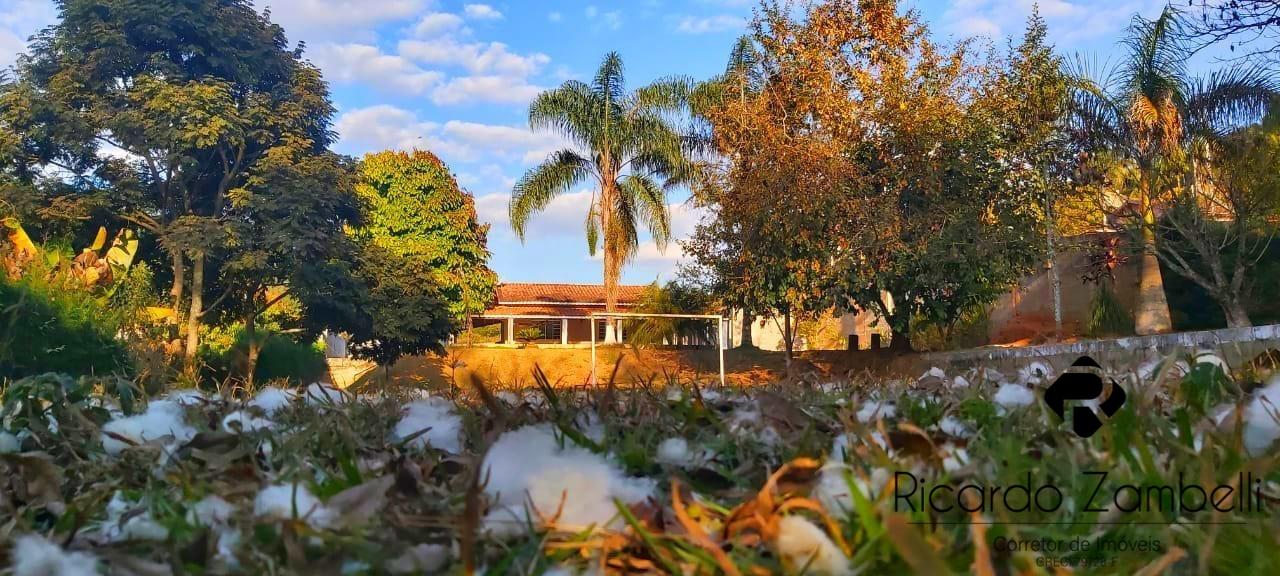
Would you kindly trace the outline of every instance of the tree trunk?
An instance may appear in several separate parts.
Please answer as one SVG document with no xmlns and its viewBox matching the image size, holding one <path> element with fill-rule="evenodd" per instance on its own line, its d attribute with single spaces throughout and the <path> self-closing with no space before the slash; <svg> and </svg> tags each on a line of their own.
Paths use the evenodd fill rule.
<svg viewBox="0 0 1280 576">
<path fill-rule="evenodd" d="M 603 255 L 604 263 L 604 288 L 606 295 L 606 313 L 616 312 L 618 285 L 619 266 L 617 262 L 618 258 L 607 244 Z M 611 344 L 617 341 L 615 330 L 615 318 L 606 318 L 604 343 Z"/>
<path fill-rule="evenodd" d="M 261 348 L 261 344 L 258 338 L 256 327 L 256 320 L 257 314 L 255 313 L 250 315 L 246 321 L 247 345 L 247 354 L 246 371 L 244 377 L 247 389 L 254 390 L 254 377 Z"/>
<path fill-rule="evenodd" d="M 194 368 L 194 362 L 198 351 L 200 326 L 203 309 L 202 299 L 204 284 L 204 255 L 202 251 L 196 251 L 193 255 L 192 284 L 190 304 L 187 327 L 185 356 L 189 371 Z"/>
<path fill-rule="evenodd" d="M 1063 321 L 1061 297 L 1061 282 L 1056 260 L 1057 254 L 1055 242 L 1055 232 L 1056 224 L 1053 213 L 1053 207 L 1052 188 L 1050 187 L 1047 194 L 1046 203 L 1046 229 L 1048 248 L 1048 268 L 1050 275 L 1053 303 L 1054 325 L 1054 341 L 1060 341 L 1063 336 Z"/>
<path fill-rule="evenodd" d="M 612 313 L 616 311 L 618 288 L 621 264 L 622 250 L 618 243 L 616 234 L 611 233 L 611 228 L 614 226 L 612 208 L 615 204 L 612 190 L 606 185 L 602 190 L 599 204 L 600 208 L 601 230 L 604 240 L 603 249 L 604 287 L 606 299 L 606 313 Z M 604 343 L 609 344 L 615 343 L 616 339 L 613 318 L 607 318 L 605 324 L 605 334 Z"/>
<path fill-rule="evenodd" d="M 753 318 L 749 311 L 744 308 L 742 311 L 741 334 L 741 342 L 740 347 L 745 348 L 754 348 L 754 344 L 752 340 L 752 330 Z"/>
<path fill-rule="evenodd" d="M 794 344 L 793 340 L 791 314 L 788 307 L 784 312 L 783 318 L 784 320 L 784 335 L 785 365 L 790 366 L 794 356 Z"/>
<path fill-rule="evenodd" d="M 1137 311 L 1135 318 L 1135 332 L 1140 335 L 1160 334 L 1172 331 L 1172 323 L 1156 251 L 1155 219 L 1153 210 L 1151 189 L 1154 185 L 1148 170 L 1144 171 L 1140 202 L 1142 222 L 1141 268 L 1138 288 Z"/>
<path fill-rule="evenodd" d="M 903 354 L 910 353 L 914 351 L 911 344 L 909 334 L 903 331 L 893 330 L 891 334 L 889 350 L 895 354 Z"/>
<path fill-rule="evenodd" d="M 1224 298 L 1220 303 L 1229 328 L 1239 328 L 1252 326 L 1248 313 L 1238 295 L 1233 295 Z"/>
<path fill-rule="evenodd" d="M 170 291 L 172 302 L 172 315 L 169 320 L 170 328 L 169 339 L 181 339 L 183 333 L 182 324 L 182 303 L 184 295 L 185 281 L 185 266 L 181 251 L 174 249 L 171 254 L 171 264 L 173 276 L 173 282 Z"/>
</svg>

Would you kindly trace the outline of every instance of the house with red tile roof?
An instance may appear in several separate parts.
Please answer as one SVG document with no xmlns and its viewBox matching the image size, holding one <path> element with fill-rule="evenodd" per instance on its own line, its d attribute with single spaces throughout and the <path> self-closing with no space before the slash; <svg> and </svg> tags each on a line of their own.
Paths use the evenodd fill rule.
<svg viewBox="0 0 1280 576">
<path fill-rule="evenodd" d="M 496 324 L 502 325 L 499 344 L 516 344 L 521 334 L 538 334 L 534 341 L 567 345 L 589 343 L 591 339 L 591 314 L 605 312 L 606 302 L 604 287 L 599 284 L 535 283 L 501 283 L 496 288 L 494 300 L 483 314 L 472 317 L 473 327 Z M 615 312 L 627 312 L 634 309 L 647 285 L 620 285 Z M 594 322 L 597 342 L 605 342 L 607 322 L 613 322 L 617 341 L 622 339 L 622 319 L 598 319 Z"/>
</svg>

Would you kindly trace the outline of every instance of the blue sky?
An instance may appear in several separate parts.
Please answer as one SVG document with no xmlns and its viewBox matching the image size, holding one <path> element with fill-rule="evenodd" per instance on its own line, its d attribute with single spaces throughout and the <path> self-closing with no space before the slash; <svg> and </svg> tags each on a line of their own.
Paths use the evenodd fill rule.
<svg viewBox="0 0 1280 576">
<path fill-rule="evenodd" d="M 339 111 L 334 124 L 341 136 L 335 150 L 352 155 L 389 148 L 428 148 L 449 163 L 462 185 L 476 196 L 480 218 L 490 224 L 491 265 L 505 281 L 600 282 L 600 260 L 588 258 L 582 229 L 590 190 L 581 188 L 557 200 L 531 223 L 527 245 L 515 240 L 505 216 L 511 186 L 524 171 L 563 144 L 556 135 L 529 132 L 525 118 L 528 100 L 540 90 L 573 78 L 589 78 L 605 52 L 618 51 L 624 59 L 629 83 L 634 87 L 661 76 L 679 74 L 703 79 L 721 70 L 732 41 L 743 32 L 756 2 L 749 0 L 530 1 L 490 0 L 255 0 L 258 8 L 270 8 L 273 20 L 284 26 L 291 41 L 305 40 L 307 56 L 324 71 Z M 1082 53 L 1103 62 L 1113 54 L 1117 38 L 1135 11 L 1153 17 L 1164 3 L 1157 0 L 1040 0 L 1039 7 L 1049 24 L 1051 40 L 1066 54 Z M 934 0 L 913 2 L 938 38 L 981 36 L 1003 46 L 1006 37 L 1020 35 L 1032 0 Z M 0 67 L 9 66 L 32 32 L 53 22 L 56 14 L 49 0 L 0 0 Z M 677 242 L 661 253 L 646 237 L 639 254 L 623 273 L 625 282 L 642 283 L 670 279 L 681 255 Z M 675 236 L 686 237 L 700 216 L 684 203 L 687 193 L 678 190 L 670 196 Z"/>
</svg>

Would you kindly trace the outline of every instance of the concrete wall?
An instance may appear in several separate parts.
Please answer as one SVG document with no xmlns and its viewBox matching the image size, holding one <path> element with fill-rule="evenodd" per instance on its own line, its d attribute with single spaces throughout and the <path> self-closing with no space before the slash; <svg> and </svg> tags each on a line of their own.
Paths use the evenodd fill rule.
<svg viewBox="0 0 1280 576">
<path fill-rule="evenodd" d="M 1140 362 L 1168 355 L 1202 349 L 1216 351 L 1234 369 L 1270 350 L 1280 348 L 1280 324 L 1263 326 L 1096 340 L 1086 340 L 1063 344 L 1009 348 L 992 347 L 950 352 L 928 353 L 922 355 L 922 362 L 940 367 L 965 368 L 977 366 L 990 367 L 1002 371 L 1019 368 L 1036 361 L 1050 364 L 1056 371 L 1062 371 L 1081 355 L 1089 355 L 1105 368 L 1124 370 L 1135 368 Z"/>
<path fill-rule="evenodd" d="M 1054 317 L 1051 276 L 1047 268 L 1042 267 L 1012 290 L 1001 297 L 990 308 L 988 323 L 988 341 L 992 343 L 1009 343 L 1023 341 L 1036 342 L 1052 337 L 1054 330 Z M 1091 247 L 1086 244 L 1083 248 L 1067 248 L 1054 260 L 1059 274 L 1063 315 L 1063 338 L 1080 336 L 1087 321 L 1091 304 L 1098 289 L 1098 285 L 1084 282 L 1081 277 L 1087 270 Z M 1114 272 L 1113 289 L 1119 301 L 1132 311 L 1138 278 L 1139 263 L 1136 258 L 1120 265 Z M 1087 238 L 1079 241 L 1089 243 Z"/>
</svg>

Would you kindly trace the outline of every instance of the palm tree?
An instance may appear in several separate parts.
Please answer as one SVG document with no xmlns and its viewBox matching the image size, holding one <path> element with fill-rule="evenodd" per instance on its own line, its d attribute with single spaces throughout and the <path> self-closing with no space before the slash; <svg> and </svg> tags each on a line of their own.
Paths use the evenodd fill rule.
<svg viewBox="0 0 1280 576">
<path fill-rule="evenodd" d="M 568 139 L 577 149 L 562 149 L 551 154 L 544 162 L 527 172 L 514 187 L 509 207 L 511 226 L 523 243 L 528 218 L 546 207 L 554 198 L 587 181 L 594 185 L 585 225 L 589 253 L 594 256 L 599 242 L 603 238 L 603 262 L 607 312 L 615 312 L 621 267 L 638 252 L 638 226 L 644 224 L 660 249 L 664 250 L 670 238 L 670 219 L 665 192 L 686 180 L 692 168 L 686 157 L 686 140 L 676 127 L 673 117 L 683 109 L 690 88 L 684 79 L 663 79 L 629 93 L 625 90 L 623 64 L 617 53 L 608 53 L 590 84 L 572 80 L 538 95 L 529 107 L 529 123 L 532 129 L 551 129 Z M 606 329 L 606 342 L 614 341 L 611 322 Z"/>
<path fill-rule="evenodd" d="M 1138 174 L 1138 213 L 1142 235 L 1142 257 L 1135 330 L 1140 334 L 1166 332 L 1172 329 L 1156 248 L 1154 204 L 1162 198 L 1166 183 L 1158 176 L 1161 166 L 1184 158 L 1189 142 L 1207 133 L 1224 131 L 1246 119 L 1263 114 L 1273 93 L 1265 77 L 1253 69 L 1230 68 L 1204 79 L 1191 78 L 1185 65 L 1194 51 L 1183 32 L 1178 12 L 1168 7 L 1153 21 L 1135 15 L 1126 40 L 1127 58 L 1100 81 L 1092 80 L 1087 73 L 1076 73 L 1072 120 L 1075 135 L 1087 150 L 1104 151 L 1136 167 Z"/>
</svg>

